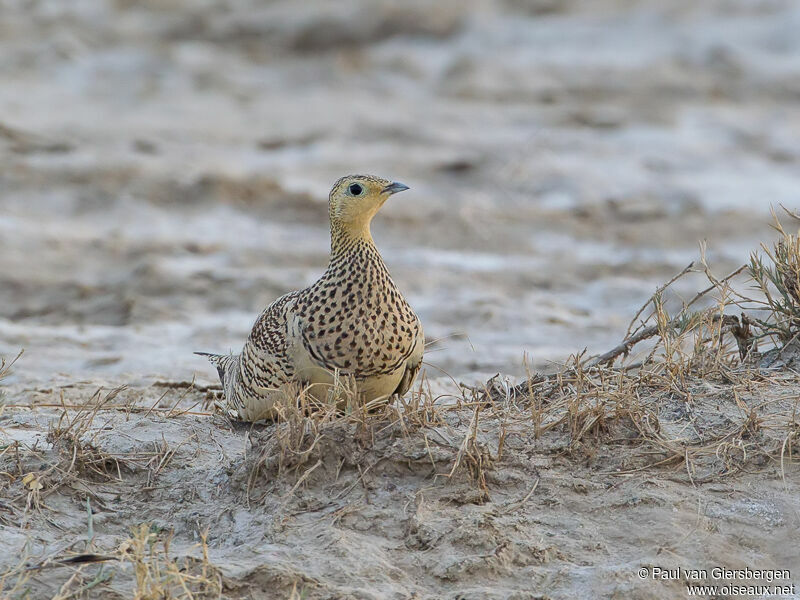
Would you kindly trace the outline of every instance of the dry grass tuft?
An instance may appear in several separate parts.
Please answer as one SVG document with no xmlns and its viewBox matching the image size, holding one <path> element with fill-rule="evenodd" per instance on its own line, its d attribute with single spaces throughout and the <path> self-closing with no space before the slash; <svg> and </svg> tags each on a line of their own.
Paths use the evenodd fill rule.
<svg viewBox="0 0 800 600">
<path fill-rule="evenodd" d="M 319 458 L 319 453 L 315 452 L 319 444 L 337 430 L 348 429 L 353 440 L 365 448 L 374 444 L 376 434 L 398 429 L 407 436 L 414 430 L 442 423 L 432 395 L 423 391 L 427 381 L 422 377 L 418 389 L 411 392 L 408 399 L 399 399 L 399 404 L 388 404 L 384 401 L 364 403 L 354 391 L 354 387 L 348 383 L 338 388 L 335 393 L 341 399 L 338 404 L 321 404 L 309 395 L 306 390 L 300 390 L 286 395 L 284 399 L 276 408 L 278 414 L 275 429 L 271 432 L 272 446 L 263 458 L 280 473 L 303 466 L 312 458 Z"/>
<path fill-rule="evenodd" d="M 13 366 L 19 359 L 24 353 L 24 348 L 12 359 L 8 361 L 4 358 L 0 356 L 0 382 L 9 375 Z"/>
<path fill-rule="evenodd" d="M 473 407 L 472 414 L 466 433 L 456 455 L 453 465 L 446 477 L 451 478 L 461 469 L 465 470 L 471 480 L 477 483 L 480 494 L 479 501 L 489 500 L 489 490 L 487 482 L 487 471 L 491 469 L 494 459 L 487 445 L 478 440 L 479 421 L 483 410 L 486 405 L 476 401 Z M 498 441 L 498 457 L 501 452 L 502 442 Z"/>
<path fill-rule="evenodd" d="M 599 443 L 628 447 L 629 452 L 621 454 L 615 472 L 628 473 L 660 465 L 680 465 L 692 483 L 736 472 L 748 465 L 790 460 L 795 447 L 797 428 L 795 403 L 781 394 L 787 376 L 764 368 L 766 355 L 785 352 L 800 336 L 800 238 L 787 233 L 776 218 L 776 229 L 782 236 L 771 251 L 764 247 L 766 259 L 754 254 L 750 262 L 718 280 L 706 263 L 702 246 L 699 264 L 693 263 L 659 289 L 635 316 L 624 340 L 606 353 L 594 357 L 572 356 L 560 370 L 550 375 L 533 374 L 517 387 L 504 386 L 496 377 L 486 383 L 485 399 L 515 405 L 529 419 L 535 437 L 551 450 L 592 458 Z M 671 285 L 686 274 L 702 272 L 710 284 L 670 315 L 665 299 Z M 760 295 L 751 299 L 734 290 L 732 284 L 747 270 Z M 765 401 L 751 392 L 756 384 L 762 389 L 769 386 L 775 401 Z M 757 350 L 766 340 L 774 347 L 763 355 Z"/>
<path fill-rule="evenodd" d="M 29 597 L 29 585 L 30 573 L 26 568 L 26 564 L 28 559 L 27 546 L 22 552 L 18 563 L 4 572 L 0 574 L 0 599 L 12 599 Z"/>
<path fill-rule="evenodd" d="M 775 344 L 785 345 L 794 340 L 800 330 L 800 235 L 787 232 L 778 217 L 773 212 L 774 222 L 773 226 L 780 236 L 771 249 L 762 243 L 763 256 L 753 252 L 749 265 L 749 269 L 754 285 L 761 297 L 757 302 L 766 314 L 768 318 L 754 319 L 756 324 L 763 331 L 763 336 L 771 338 Z M 786 211 L 793 220 L 800 221 L 800 217 Z"/>
<path fill-rule="evenodd" d="M 51 447 L 27 446 L 16 441 L 0 448 L 0 474 L 9 493 L 6 507 L 22 507 L 24 521 L 28 519 L 30 511 L 40 511 L 47 508 L 46 499 L 52 494 L 70 490 L 82 497 L 88 496 L 102 504 L 92 485 L 101 482 L 122 481 L 122 474 L 131 470 L 125 458 L 112 455 L 98 448 L 95 438 L 102 428 L 93 424 L 99 411 L 113 400 L 122 388 L 104 394 L 99 390 L 76 411 L 63 407 L 57 422 L 50 425 L 46 440 Z"/>
<path fill-rule="evenodd" d="M 65 408 L 61 413 L 59 420 L 55 425 L 51 425 L 46 439 L 59 454 L 60 460 L 55 469 L 61 472 L 65 479 L 69 476 L 85 477 L 93 481 L 108 481 L 113 479 L 122 480 L 122 472 L 128 466 L 120 459 L 100 450 L 95 443 L 95 437 L 102 428 L 93 428 L 93 423 L 99 411 L 113 400 L 124 388 L 116 388 L 104 396 L 99 389 L 86 405 L 70 416 L 70 411 Z"/>
<path fill-rule="evenodd" d="M 206 531 L 200 534 L 201 540 L 198 546 L 201 551 L 201 558 L 187 557 L 176 559 L 170 555 L 171 534 L 157 531 L 147 524 L 141 524 L 133 529 L 129 538 L 122 543 L 117 552 L 120 561 L 133 567 L 135 582 L 134 600 L 180 600 L 221 598 L 223 586 L 221 572 L 210 562 Z"/>
<path fill-rule="evenodd" d="M 113 580 L 120 580 L 119 584 L 130 589 L 124 595 L 135 600 L 188 600 L 222 598 L 223 582 L 221 572 L 210 560 L 206 532 L 200 532 L 199 557 L 191 556 L 173 557 L 170 551 L 172 533 L 161 531 L 148 524 L 140 524 L 132 529 L 129 537 L 122 542 L 116 550 L 106 554 L 88 553 L 70 553 L 60 556 L 54 556 L 29 567 L 26 554 L 17 567 L 0 576 L 0 598 L 28 598 L 27 583 L 32 572 L 70 567 L 70 574 L 60 586 L 52 600 L 62 600 L 91 597 L 120 597 L 119 593 L 111 591 L 106 585 Z M 83 569 L 97 564 L 101 566 L 92 572 Z M 93 594 L 88 593 L 98 587 Z"/>
<path fill-rule="evenodd" d="M 24 349 L 17 354 L 14 358 L 7 361 L 4 357 L 0 357 L 0 384 L 7 377 L 10 375 L 12 367 L 23 354 L 24 353 Z M 4 393 L 2 389 L 0 389 L 0 408 L 1 410 L 4 398 Z"/>
<path fill-rule="evenodd" d="M 480 473 L 487 463 L 484 451 L 476 441 L 474 427 L 459 446 L 448 439 L 447 455 L 456 461 L 446 469 L 440 467 L 441 453 L 433 459 L 429 446 L 429 432 L 450 427 L 446 414 L 473 407 L 463 396 L 451 397 L 448 404 L 444 396 L 435 397 L 424 374 L 409 394 L 390 403 L 384 401 L 365 404 L 354 392 L 351 382 L 344 382 L 335 389 L 339 404 L 319 404 L 304 390 L 296 390 L 296 395 L 287 394 L 276 410 L 278 417 L 262 437 L 254 432 L 254 443 L 261 445 L 259 453 L 248 460 L 247 497 L 252 500 L 252 493 L 261 483 L 282 478 L 294 481 L 289 497 L 314 474 L 320 477 L 329 476 L 337 480 L 344 470 L 359 470 L 358 479 L 362 481 L 370 467 L 361 470 L 369 455 L 388 453 L 392 442 L 402 440 L 410 447 L 422 438 L 427 449 L 424 460 L 430 462 L 436 475 L 450 476 L 462 472 L 461 465 L 468 465 L 467 472 L 486 489 L 485 479 Z M 258 501 L 266 499 L 272 490 L 268 487 L 263 489 Z"/>
</svg>

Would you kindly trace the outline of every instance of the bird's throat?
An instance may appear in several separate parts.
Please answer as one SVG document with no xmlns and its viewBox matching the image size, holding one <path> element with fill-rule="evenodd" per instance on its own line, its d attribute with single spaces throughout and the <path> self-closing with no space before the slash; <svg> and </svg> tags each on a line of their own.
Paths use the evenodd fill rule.
<svg viewBox="0 0 800 600">
<path fill-rule="evenodd" d="M 346 253 L 363 244 L 374 246 L 374 242 L 370 230 L 370 220 L 363 222 L 339 223 L 333 223 L 331 229 L 331 257 Z"/>
</svg>

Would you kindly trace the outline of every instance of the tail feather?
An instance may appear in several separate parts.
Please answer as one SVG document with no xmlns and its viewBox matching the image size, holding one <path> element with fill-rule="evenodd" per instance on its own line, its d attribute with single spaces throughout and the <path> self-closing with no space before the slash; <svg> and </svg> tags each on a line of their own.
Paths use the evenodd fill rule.
<svg viewBox="0 0 800 600">
<path fill-rule="evenodd" d="M 241 418 L 240 404 L 236 390 L 239 379 L 239 355 L 228 354 L 224 355 L 202 352 L 195 352 L 195 354 L 206 357 L 217 369 L 223 389 L 223 401 L 215 401 L 215 405 L 224 413 L 228 415 L 230 418 L 237 419 Z"/>
<path fill-rule="evenodd" d="M 231 354 L 224 355 L 202 352 L 193 352 L 197 355 L 206 357 L 217 369 L 220 381 L 224 389 L 226 386 L 226 381 L 230 365 L 232 365 L 238 357 Z"/>
</svg>

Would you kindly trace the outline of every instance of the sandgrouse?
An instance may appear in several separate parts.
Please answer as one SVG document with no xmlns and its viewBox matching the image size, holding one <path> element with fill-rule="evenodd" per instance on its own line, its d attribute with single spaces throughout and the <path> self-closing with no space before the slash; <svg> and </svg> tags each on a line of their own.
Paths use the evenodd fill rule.
<svg viewBox="0 0 800 600">
<path fill-rule="evenodd" d="M 370 232 L 371 220 L 390 195 L 409 189 L 403 184 L 368 175 L 350 175 L 337 180 L 329 195 L 331 249 L 328 267 L 316 283 L 305 289 L 288 293 L 271 303 L 256 321 L 240 355 L 203 354 L 216 366 L 223 386 L 223 407 L 230 416 L 247 421 L 275 417 L 275 402 L 291 389 L 306 388 L 317 401 L 332 402 L 334 382 L 346 378 L 354 383 L 361 401 L 373 403 L 407 391 L 415 379 L 423 358 L 424 336 L 420 321 L 395 284 L 375 245 Z"/>
</svg>

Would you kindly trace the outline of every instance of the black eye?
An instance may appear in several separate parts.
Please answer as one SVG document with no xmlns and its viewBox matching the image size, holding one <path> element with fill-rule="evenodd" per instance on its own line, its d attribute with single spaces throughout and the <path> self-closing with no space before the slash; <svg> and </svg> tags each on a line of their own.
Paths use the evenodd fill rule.
<svg viewBox="0 0 800 600">
<path fill-rule="evenodd" d="M 349 186 L 349 190 L 352 195 L 357 196 L 361 194 L 363 190 L 363 189 L 361 185 L 357 183 L 354 183 Z"/>
</svg>

